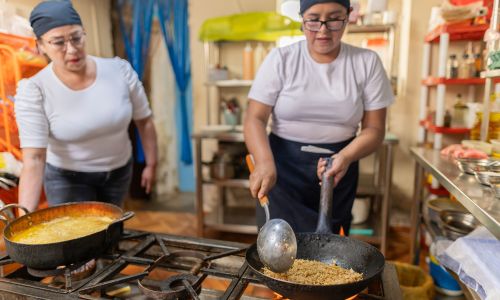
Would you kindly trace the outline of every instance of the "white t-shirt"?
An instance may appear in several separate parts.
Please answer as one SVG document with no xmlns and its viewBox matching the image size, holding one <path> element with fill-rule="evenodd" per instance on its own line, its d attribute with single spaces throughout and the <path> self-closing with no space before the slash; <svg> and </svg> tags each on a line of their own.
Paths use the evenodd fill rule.
<svg viewBox="0 0 500 300">
<path fill-rule="evenodd" d="M 105 58 L 91 57 L 96 63 L 96 79 L 92 85 L 82 90 L 75 91 L 66 86 L 54 73 L 52 63 L 32 77 L 19 82 L 15 99 L 15 111 L 22 148 L 47 148 L 47 162 L 57 167 L 70 170 L 86 172 L 96 172 L 109 171 L 125 165 L 131 156 L 131 144 L 128 134 L 128 127 L 131 119 L 138 120 L 148 117 L 152 113 L 142 85 L 136 73 L 128 62 L 119 58 Z"/>
<path fill-rule="evenodd" d="M 271 51 L 259 69 L 249 93 L 249 98 L 273 107 L 272 118 L 272 133 L 289 140 L 305 143 L 333 143 L 343 141 L 355 136 L 364 112 L 384 108 L 390 105 L 394 100 L 392 90 L 384 68 L 377 54 L 370 50 L 356 47 L 343 43 L 338 56 L 333 62 L 324 64 L 318 63 L 311 57 L 305 40 Z"/>
</svg>

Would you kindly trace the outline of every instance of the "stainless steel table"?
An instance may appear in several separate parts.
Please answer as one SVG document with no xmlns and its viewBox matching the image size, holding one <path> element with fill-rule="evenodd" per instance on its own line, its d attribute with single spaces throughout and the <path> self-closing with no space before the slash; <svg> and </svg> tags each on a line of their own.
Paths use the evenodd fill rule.
<svg viewBox="0 0 500 300">
<path fill-rule="evenodd" d="M 461 173 L 452 160 L 441 156 L 439 150 L 430 149 L 426 149 L 419 147 L 409 149 L 416 161 L 413 202 L 411 213 L 411 249 L 410 256 L 415 264 L 418 260 L 420 228 L 422 209 L 424 170 L 428 172 L 443 186 L 480 222 L 495 236 L 500 240 L 500 199 L 496 199 L 492 191 L 487 187 L 483 186 L 476 181 L 474 176 Z"/>
</svg>

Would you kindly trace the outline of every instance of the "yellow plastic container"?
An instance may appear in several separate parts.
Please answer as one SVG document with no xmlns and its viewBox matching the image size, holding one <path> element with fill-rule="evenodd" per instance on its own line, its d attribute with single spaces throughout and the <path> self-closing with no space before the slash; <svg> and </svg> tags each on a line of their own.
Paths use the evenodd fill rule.
<svg viewBox="0 0 500 300">
<path fill-rule="evenodd" d="M 393 262 L 396 268 L 399 282 L 400 286 L 403 296 L 403 300 L 430 300 L 434 299 L 435 293 L 434 284 L 431 276 L 428 274 L 421 268 L 417 266 L 405 263 L 399 262 Z"/>
</svg>

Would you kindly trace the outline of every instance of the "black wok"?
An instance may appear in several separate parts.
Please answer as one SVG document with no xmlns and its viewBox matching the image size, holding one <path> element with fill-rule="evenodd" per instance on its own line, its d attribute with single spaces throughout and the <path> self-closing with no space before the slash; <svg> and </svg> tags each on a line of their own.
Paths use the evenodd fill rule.
<svg viewBox="0 0 500 300">
<path fill-rule="evenodd" d="M 319 218 L 316 233 L 296 233 L 297 241 L 297 258 L 320 261 L 330 263 L 334 260 L 340 266 L 363 274 L 363 280 L 348 284 L 326 285 L 306 285 L 272 278 L 262 272 L 263 265 L 259 258 L 255 243 L 246 251 L 246 261 L 260 281 L 274 291 L 287 298 L 296 299 L 312 299 L 316 300 L 327 299 L 345 299 L 359 293 L 365 289 L 373 279 L 380 275 L 384 268 L 385 258 L 378 249 L 364 242 L 346 237 L 332 234 L 330 221 L 332 216 L 331 203 L 333 188 L 333 179 L 323 176 L 322 181 Z M 330 160 L 328 165 L 332 165 Z"/>
<path fill-rule="evenodd" d="M 81 263 L 96 257 L 105 252 L 108 248 L 117 244 L 123 232 L 123 222 L 129 218 L 133 217 L 134 213 L 130 212 L 123 213 L 122 209 L 115 205 L 102 202 L 82 202 L 68 203 L 39 210 L 25 215 L 14 220 L 9 220 L 7 211 L 8 209 L 17 208 L 25 209 L 16 204 L 11 204 L 3 207 L 0 211 L 0 220 L 8 224 L 4 229 L 4 238 L 7 252 L 13 260 L 28 267 L 36 269 L 53 269 L 59 266 Z M 85 216 L 83 215 L 102 216 L 109 217 L 114 220 L 107 228 L 98 232 L 81 237 L 74 238 L 66 241 L 43 244 L 27 244 L 15 242 L 11 239 L 17 233 L 32 226 L 65 216 Z"/>
</svg>

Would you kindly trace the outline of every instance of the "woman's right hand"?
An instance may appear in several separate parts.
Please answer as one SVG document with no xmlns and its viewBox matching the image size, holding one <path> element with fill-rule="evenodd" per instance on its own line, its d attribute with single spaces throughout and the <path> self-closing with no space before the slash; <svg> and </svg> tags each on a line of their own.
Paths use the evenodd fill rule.
<svg viewBox="0 0 500 300">
<path fill-rule="evenodd" d="M 267 195 L 271 188 L 275 185 L 277 176 L 275 165 L 273 161 L 268 162 L 261 162 L 255 165 L 255 169 L 250 175 L 250 191 L 253 197 L 260 199 Z"/>
</svg>

